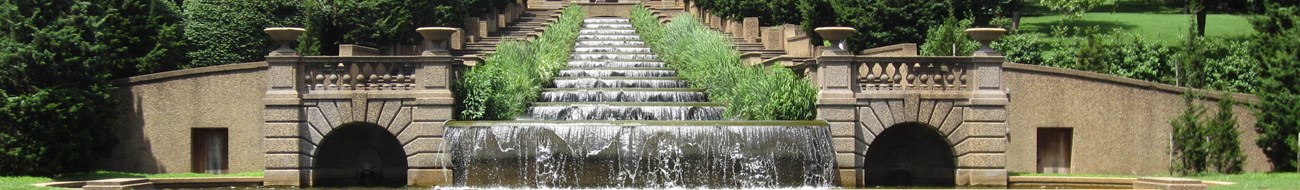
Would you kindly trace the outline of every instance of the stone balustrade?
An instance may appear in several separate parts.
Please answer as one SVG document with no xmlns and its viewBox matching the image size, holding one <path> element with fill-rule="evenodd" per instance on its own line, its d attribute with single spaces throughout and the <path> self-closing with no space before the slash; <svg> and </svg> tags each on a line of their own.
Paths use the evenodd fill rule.
<svg viewBox="0 0 1300 190">
<path fill-rule="evenodd" d="M 415 67 L 421 63 L 420 57 L 305 57 L 300 62 L 302 70 L 303 87 L 307 92 L 318 91 L 353 90 L 359 91 L 374 90 L 412 90 L 415 85 Z"/>
</svg>

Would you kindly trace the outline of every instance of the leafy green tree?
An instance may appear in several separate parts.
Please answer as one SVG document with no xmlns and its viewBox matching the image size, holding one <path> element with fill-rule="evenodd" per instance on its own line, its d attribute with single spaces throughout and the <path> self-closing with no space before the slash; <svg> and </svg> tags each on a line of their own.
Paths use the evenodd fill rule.
<svg viewBox="0 0 1300 190">
<path fill-rule="evenodd" d="M 1257 38 L 1258 45 L 1254 50 L 1254 55 L 1262 69 L 1259 79 L 1260 85 L 1256 95 L 1260 100 L 1258 107 L 1259 117 L 1255 129 L 1260 135 L 1256 142 L 1264 151 L 1274 166 L 1274 170 L 1283 171 L 1296 171 L 1296 156 L 1300 148 L 1297 144 L 1297 136 L 1300 131 L 1300 99 L 1300 65 L 1295 61 L 1300 59 L 1300 30 L 1294 26 L 1300 25 L 1300 13 L 1295 0 L 1274 0 L 1266 1 L 1268 9 L 1264 17 L 1253 22 L 1262 33 Z"/>
<path fill-rule="evenodd" d="M 113 124 L 112 100 L 109 96 L 111 88 L 106 81 L 111 77 L 111 70 L 121 65 L 106 64 L 144 55 L 124 54 L 109 46 L 131 38 L 97 30 L 123 26 L 109 26 L 103 15 L 114 11 L 114 5 L 71 0 L 14 0 L 0 3 L 0 64 L 0 84 L 0 175 L 52 175 L 66 172 L 89 171 L 97 159 L 107 154 L 115 142 L 111 128 Z"/>
<path fill-rule="evenodd" d="M 971 20 L 958 20 L 952 17 L 945 19 L 943 24 L 938 27 L 932 28 L 927 32 L 925 42 L 921 44 L 920 50 L 922 55 L 933 56 L 966 56 L 971 55 L 978 48 L 978 44 L 974 41 L 970 39 L 964 31 L 971 26 Z"/>
<path fill-rule="evenodd" d="M 1070 18 L 1078 18 L 1082 17 L 1084 13 L 1100 5 L 1106 1 L 1104 0 L 1043 0 L 1038 2 L 1052 10 L 1061 12 L 1066 15 Z"/>
<path fill-rule="evenodd" d="M 113 78 L 118 78 L 177 69 L 179 65 L 189 62 L 186 55 L 187 48 L 182 30 L 182 16 L 178 7 L 170 0 L 122 0 L 109 3 L 99 3 L 106 7 L 102 20 L 96 32 L 96 36 L 106 36 L 102 42 L 110 49 L 97 56 L 104 58 L 110 58 L 101 63 L 112 65 Z"/>
<path fill-rule="evenodd" d="M 1174 153 L 1177 157 L 1174 170 L 1184 175 L 1194 175 L 1208 172 L 1225 173 L 1241 173 L 1245 157 L 1240 148 L 1239 132 L 1236 127 L 1237 121 L 1233 113 L 1233 107 L 1235 103 L 1228 94 L 1221 95 L 1216 106 L 1217 112 L 1206 119 L 1206 108 L 1196 102 L 1206 100 L 1195 93 L 1190 91 L 1184 94 L 1186 108 L 1183 114 L 1171 121 L 1173 128 Z"/>
</svg>

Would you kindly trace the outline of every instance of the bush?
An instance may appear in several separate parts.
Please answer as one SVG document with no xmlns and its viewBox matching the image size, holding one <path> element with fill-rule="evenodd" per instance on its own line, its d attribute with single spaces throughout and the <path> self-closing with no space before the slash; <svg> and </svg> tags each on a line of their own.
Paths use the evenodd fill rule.
<svg viewBox="0 0 1300 190">
<path fill-rule="evenodd" d="M 928 31 L 925 41 L 920 48 L 922 55 L 931 56 L 971 56 L 973 52 L 979 48 L 979 44 L 973 40 L 971 40 L 965 32 L 965 29 L 969 28 L 971 24 L 971 20 L 958 20 L 952 17 L 945 19 L 943 24 Z"/>
<path fill-rule="evenodd" d="M 1084 32 L 1081 37 L 1049 37 L 1043 34 L 1021 34 L 1009 35 L 992 44 L 993 48 L 1004 54 L 1008 61 L 1012 62 L 1082 70 L 1115 75 L 1142 80 L 1165 83 L 1174 83 L 1174 72 L 1173 61 L 1177 55 L 1173 47 L 1132 34 L 1100 34 Z"/>
<path fill-rule="evenodd" d="M 562 16 L 534 41 L 530 42 L 520 41 L 506 41 L 498 45 L 495 53 L 487 57 L 484 63 L 469 70 L 455 89 L 462 108 L 458 118 L 464 120 L 509 120 L 526 113 L 528 104 L 538 99 L 541 87 L 549 85 L 553 74 L 566 66 L 567 60 L 571 54 L 585 14 L 580 6 L 569 6 L 564 11 Z"/>
<path fill-rule="evenodd" d="M 658 19 L 650 14 L 649 10 L 640 5 L 633 9 L 631 20 L 634 26 L 647 42 L 669 66 L 678 71 L 678 75 L 690 81 L 692 87 L 705 89 L 712 101 L 727 104 L 726 117 L 738 119 L 761 120 L 809 120 L 815 117 L 815 100 L 817 91 L 809 82 L 800 78 L 789 69 L 778 66 L 767 68 L 760 66 L 749 67 L 741 65 L 739 52 L 733 48 L 729 38 L 718 32 L 706 28 L 691 15 L 684 14 L 676 16 L 665 26 L 659 24 Z"/>
<path fill-rule="evenodd" d="M 1236 120 L 1233 115 L 1232 108 L 1235 103 L 1228 94 L 1224 94 L 1218 101 L 1216 114 L 1210 118 L 1205 118 L 1206 109 L 1195 102 L 1204 100 L 1189 92 L 1185 96 L 1187 108 L 1183 114 L 1170 122 L 1173 127 L 1174 149 L 1177 158 L 1174 170 L 1185 175 L 1194 175 L 1208 172 L 1225 173 L 1241 173 L 1245 157 L 1239 147 L 1239 133 L 1236 128 Z"/>
<path fill-rule="evenodd" d="M 192 48 L 188 53 L 191 62 L 180 67 L 189 68 L 262 60 L 276 45 L 262 30 L 268 27 L 303 27 L 303 9 L 297 0 L 189 0 L 184 3 L 184 19 L 186 23 L 184 30 L 186 40 Z"/>
</svg>

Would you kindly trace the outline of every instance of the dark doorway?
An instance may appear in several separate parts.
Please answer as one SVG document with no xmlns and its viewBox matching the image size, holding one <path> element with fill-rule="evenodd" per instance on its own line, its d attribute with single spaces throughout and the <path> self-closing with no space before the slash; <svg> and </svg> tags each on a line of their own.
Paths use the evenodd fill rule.
<svg viewBox="0 0 1300 190">
<path fill-rule="evenodd" d="M 1072 145 L 1072 128 L 1039 128 L 1037 135 L 1037 149 L 1038 157 L 1037 164 L 1039 173 L 1070 173 Z"/>
<path fill-rule="evenodd" d="M 377 186 L 394 187 L 403 187 L 407 181 L 407 164 L 406 155 L 401 143 L 396 138 L 384 128 L 374 124 L 364 123 L 348 123 L 335 128 L 327 135 L 318 146 L 313 174 L 314 185 L 324 187 L 352 187 L 356 186 L 371 187 Z"/>
<path fill-rule="evenodd" d="M 221 174 L 226 173 L 228 169 L 228 130 L 225 128 L 193 128 L 191 135 L 191 158 L 192 168 L 191 172 L 198 173 Z"/>
<path fill-rule="evenodd" d="M 893 126 L 881 132 L 871 144 L 865 156 L 864 170 L 865 184 L 869 186 L 914 186 L 945 187 L 954 185 L 955 175 L 955 160 L 951 146 L 937 130 L 924 124 L 914 123 L 906 123 Z"/>
</svg>

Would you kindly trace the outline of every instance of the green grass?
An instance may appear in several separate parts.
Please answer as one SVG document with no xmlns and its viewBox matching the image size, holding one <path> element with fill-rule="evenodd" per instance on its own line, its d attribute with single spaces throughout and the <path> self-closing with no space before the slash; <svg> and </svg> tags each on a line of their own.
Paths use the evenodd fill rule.
<svg viewBox="0 0 1300 190">
<path fill-rule="evenodd" d="M 1208 181 L 1214 181 L 1231 182 L 1236 184 L 1230 185 L 1210 186 L 1209 189 L 1223 190 L 1242 189 L 1300 189 L 1300 173 L 1246 173 L 1244 174 L 1210 174 L 1194 176 L 1180 176 L 1184 178 L 1191 178 Z M 1027 173 L 1011 172 L 1008 176 L 1052 176 L 1075 177 L 1126 177 L 1131 178 L 1140 176 L 1124 175 L 1100 174 L 1053 174 Z M 1169 175 L 1151 175 L 1155 177 L 1166 177 Z"/>
<path fill-rule="evenodd" d="M 1167 43 L 1184 41 L 1181 39 L 1186 36 L 1190 21 L 1190 15 L 1176 14 L 1130 13 L 1086 13 L 1082 18 L 1075 20 L 1064 20 L 1067 16 L 1059 15 L 1028 17 L 1022 18 L 1020 32 L 1051 34 L 1053 26 L 1091 27 L 1096 25 L 1102 33 L 1126 32 L 1139 35 L 1149 39 L 1160 41 Z M 1211 14 L 1207 16 L 1206 37 L 1223 37 L 1248 35 L 1257 33 L 1249 22 L 1247 16 L 1219 14 Z"/>
<path fill-rule="evenodd" d="M 1210 189 L 1300 189 L 1300 173 L 1250 173 L 1246 174 L 1242 174 L 1228 175 L 1218 174 L 1190 177 L 1203 180 L 1218 181 L 1232 182 L 1237 184 L 1222 186 L 1211 186 Z"/>
<path fill-rule="evenodd" d="M 263 172 L 259 171 L 238 173 L 224 174 L 186 173 L 172 173 L 150 174 L 109 171 L 98 171 L 90 173 L 71 174 L 55 177 L 19 176 L 0 176 L 0 189 L 60 189 L 58 188 L 39 188 L 32 186 L 32 184 L 56 181 L 83 181 L 116 178 L 177 178 L 200 177 L 252 177 L 263 176 Z"/>
</svg>

